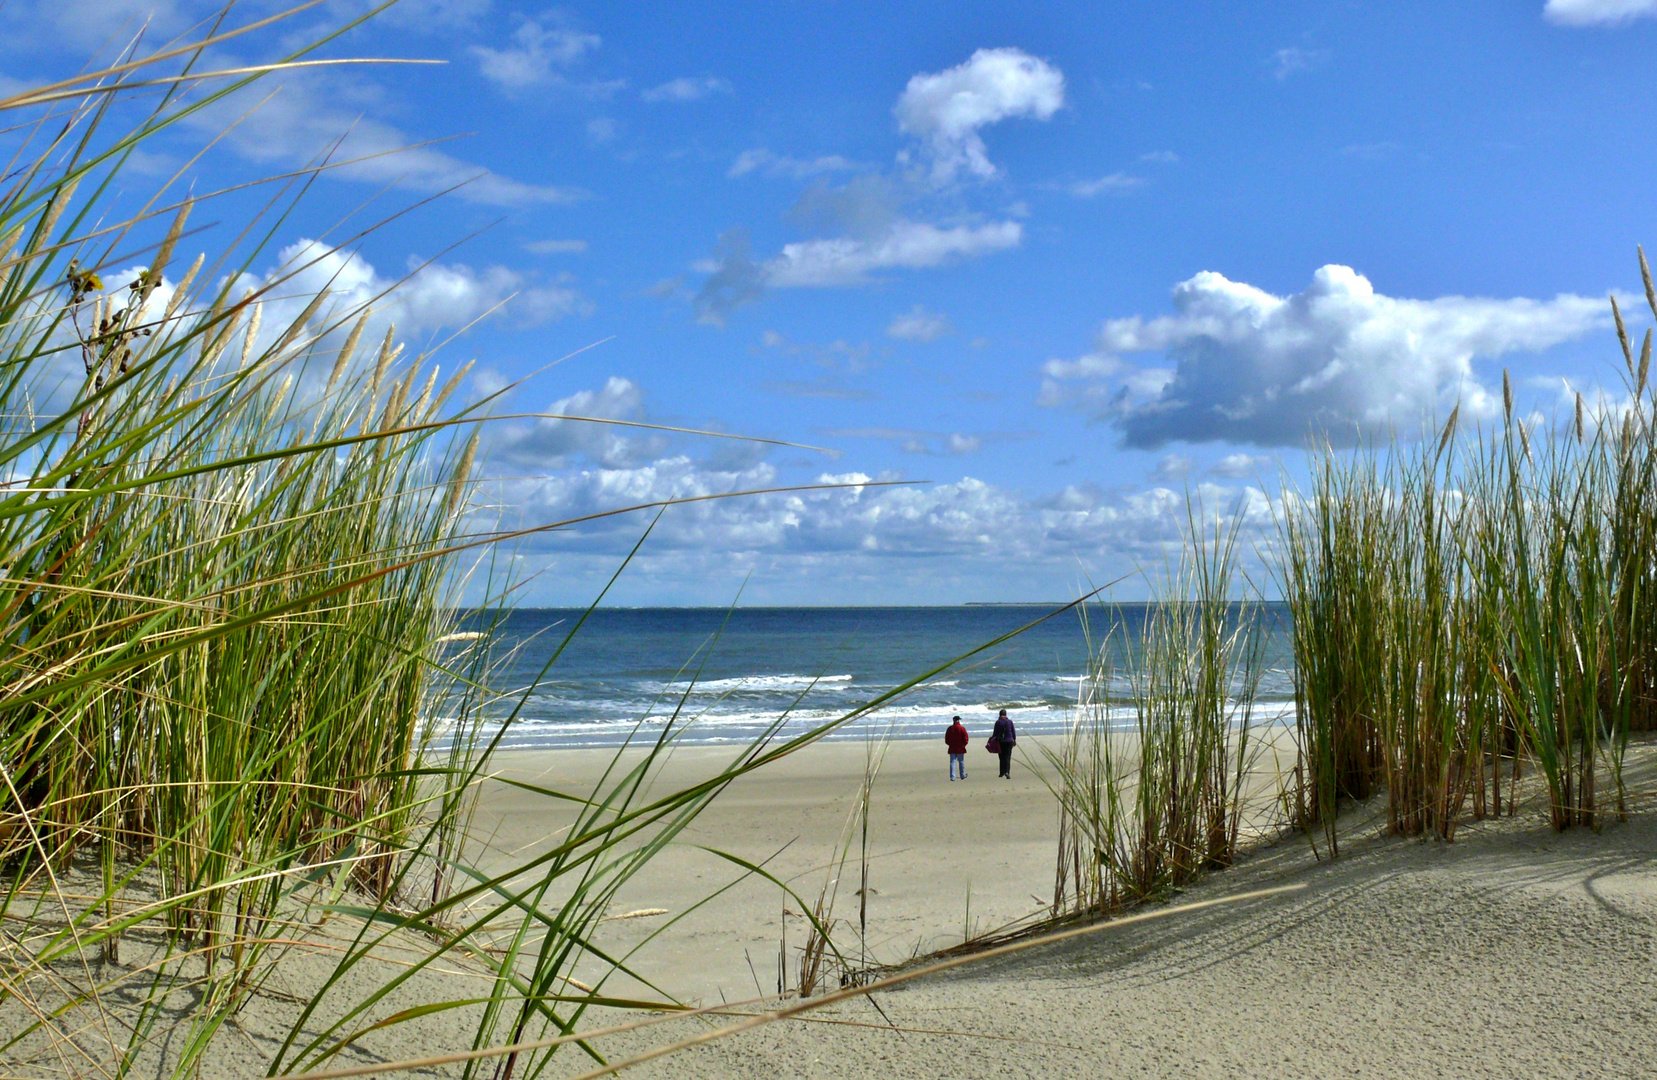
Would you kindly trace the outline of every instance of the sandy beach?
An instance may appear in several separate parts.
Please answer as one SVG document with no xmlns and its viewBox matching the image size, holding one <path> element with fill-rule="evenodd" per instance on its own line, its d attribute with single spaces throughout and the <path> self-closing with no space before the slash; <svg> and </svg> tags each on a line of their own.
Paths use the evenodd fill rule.
<svg viewBox="0 0 1657 1080">
<path fill-rule="evenodd" d="M 1657 1009 L 1657 823 L 1649 814 L 1594 834 L 1553 835 L 1536 821 L 1472 827 L 1453 846 L 1377 838 L 1353 845 L 1335 863 L 1313 864 L 1298 841 L 1261 853 L 1186 894 L 1188 901 L 1279 884 L 1305 884 L 1298 894 L 1131 926 L 900 988 L 879 996 L 880 1013 L 863 1001 L 837 1007 L 822 1017 L 854 1023 L 782 1022 L 643 1066 L 638 1075 L 688 1077 L 768 1076 L 853 1077 L 870 1075 L 1206 1077 L 1633 1077 L 1657 1072 L 1657 1050 L 1650 1039 Z"/>
<path fill-rule="evenodd" d="M 1657 1018 L 1657 816 L 1652 744 L 1629 759 L 1634 814 L 1601 830 L 1554 833 L 1534 795 L 1516 817 L 1466 823 L 1452 844 L 1387 837 L 1382 798 L 1347 814 L 1341 858 L 1322 862 L 1302 835 L 1283 835 L 1174 900 L 1202 900 L 1282 885 L 1304 886 L 1292 895 L 1148 922 L 921 981 L 880 995 L 878 1011 L 863 1001 L 834 1006 L 811 1020 L 781 1022 L 639 1068 L 648 1076 L 929 1076 L 1160 1076 L 1634 1076 L 1657 1070 L 1649 1033 Z M 1055 819 L 1051 797 L 1025 764 L 1001 782 L 980 749 L 968 782 L 948 782 L 941 748 L 914 742 L 893 744 L 875 790 L 869 914 L 871 953 L 886 962 L 962 940 L 968 884 L 977 931 L 1027 916 L 1051 898 Z M 863 746 L 820 746 L 731 788 L 673 850 L 617 898 L 616 913 L 664 907 L 669 914 L 614 921 L 606 931 L 609 944 L 633 944 L 737 874 L 691 845 L 715 842 L 744 857 L 759 858 L 802 894 L 817 895 L 862 772 Z M 774 991 L 782 905 L 775 885 L 749 879 L 665 930 L 636 957 L 663 988 L 704 1005 Z M 535 842 L 532 797 L 492 790 L 479 819 L 504 853 Z M 558 787 L 586 782 L 599 754 L 509 754 L 502 771 Z M 609 1041 L 605 1053 L 622 1056 L 707 1027 L 680 1021 Z M 682 779 L 708 768 L 720 750 L 682 750 L 665 779 Z M 840 917 L 855 912 L 855 879 L 841 885 Z M 790 948 L 801 932 L 789 919 Z"/>
<path fill-rule="evenodd" d="M 1657 862 L 1657 788 L 1650 743 L 1630 756 L 1635 814 L 1600 831 L 1553 832 L 1535 798 L 1515 817 L 1466 824 L 1451 845 L 1385 836 L 1384 798 L 1349 813 L 1341 858 L 1320 863 L 1302 836 L 1287 836 L 1176 898 L 1192 902 L 1282 885 L 1303 886 L 1294 894 L 1128 926 L 909 984 L 878 996 L 879 1011 L 860 1000 L 830 1008 L 813 1021 L 780 1022 L 640 1067 L 638 1075 L 688 1077 L 1008 1076 L 1375 1077 L 1625 1077 L 1657 1074 Z M 635 1052 L 694 1029 L 682 1022 L 616 1041 L 607 1053 Z M 1032 850 L 1025 865 L 1033 875 L 1044 864 Z"/>
<path fill-rule="evenodd" d="M 1291 1077 L 1631 1077 L 1657 1072 L 1657 745 L 1648 738 L 1629 753 L 1629 820 L 1559 834 L 1550 828 L 1534 781 L 1517 817 L 1465 823 L 1452 844 L 1387 836 L 1383 796 L 1344 815 L 1341 858 L 1322 861 L 1302 834 L 1278 834 L 1169 902 L 1201 901 L 1286 885 L 1299 891 L 1130 925 L 980 963 L 703 1045 L 627 1072 L 642 1077 L 1082 1076 Z M 598 944 L 624 954 L 658 990 L 612 976 L 602 990 L 716 1006 L 774 994 L 785 907 L 780 888 L 706 852 L 705 844 L 757 862 L 813 900 L 824 885 L 864 768 L 864 746 L 821 744 L 736 783 L 614 900 L 611 920 L 601 925 Z M 1055 821 L 1052 797 L 1024 762 L 1003 782 L 981 749 L 967 781 L 948 782 L 941 746 L 893 743 L 874 790 L 868 916 L 870 961 L 894 963 L 1032 915 L 1051 899 Z M 608 754 L 565 751 L 503 754 L 473 826 L 490 862 L 520 861 L 548 843 L 569 819 L 544 797 L 500 782 L 508 778 L 569 793 L 589 789 Z M 310 946 L 288 951 L 235 1019 L 215 1061 L 219 1076 L 262 1076 L 300 1008 L 330 975 L 332 952 L 355 933 L 349 918 L 318 925 Z M 426 1057 L 470 1049 L 473 1009 L 457 1009 L 365 1034 L 334 1066 Z M 415 976 L 373 1010 L 376 1016 L 487 991 L 483 970 L 458 954 Z M 740 1020 L 751 1004 L 712 1018 L 670 1020 L 596 1044 L 611 1061 Z M 351 973 L 338 1000 L 353 1000 L 403 974 L 425 949 L 420 939 L 393 939 Z M 662 786 L 708 775 L 733 751 L 686 747 L 663 769 Z M 843 947 L 856 946 L 856 877 L 850 868 L 835 910 Z M 594 1009 L 583 1018 L 583 1030 L 640 1019 L 638 1013 Z M 552 1075 L 576 1075 L 593 1063 L 576 1052 L 560 1054 Z M 804 931 L 797 914 L 786 917 L 791 964 Z M 402 1075 L 460 1076 L 460 1066 L 445 1064 Z M 44 1054 L 24 1076 L 61 1074 Z M 327 1021 L 326 1008 L 308 1027 L 316 1035 Z"/>
<path fill-rule="evenodd" d="M 760 865 L 813 905 L 834 876 L 870 749 L 859 741 L 816 745 L 737 781 L 618 895 L 611 916 L 650 909 L 664 914 L 613 919 L 600 938 L 608 948 L 628 949 L 661 931 L 637 956 L 659 987 L 687 1003 L 745 999 L 776 991 L 778 957 L 785 926 L 792 956 L 807 932 L 797 903 L 775 885 L 703 849 L 712 847 Z M 886 964 L 959 943 L 967 933 L 982 934 L 1042 911 L 1052 900 L 1057 817 L 1054 799 L 1029 766 L 1036 744 L 1026 739 L 1010 780 L 997 779 L 997 760 L 973 741 L 967 780 L 950 782 L 941 734 L 938 742 L 890 742 L 872 792 L 869 835 L 868 960 Z M 567 811 L 538 794 L 496 783 L 486 785 L 472 833 L 487 845 L 484 867 L 504 867 L 545 847 L 567 822 Z M 588 792 L 613 755 L 607 751 L 508 752 L 499 758 L 495 775 L 572 794 Z M 712 774 L 737 753 L 736 748 L 681 747 L 656 778 L 655 789 L 668 791 Z M 855 923 L 858 914 L 859 858 L 856 841 L 837 892 L 835 917 Z M 858 945 L 855 928 L 841 922 L 842 948 Z M 642 992 L 625 980 L 605 986 L 613 992 Z M 696 906 L 722 887 L 716 901 Z"/>
</svg>

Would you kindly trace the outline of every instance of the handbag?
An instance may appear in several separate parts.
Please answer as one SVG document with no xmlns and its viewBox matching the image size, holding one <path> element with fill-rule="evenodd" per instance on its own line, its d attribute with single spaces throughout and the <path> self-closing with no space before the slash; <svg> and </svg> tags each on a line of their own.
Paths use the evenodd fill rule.
<svg viewBox="0 0 1657 1080">
<path fill-rule="evenodd" d="M 986 750 L 990 753 L 995 754 L 999 754 L 1000 744 L 998 740 L 993 736 L 986 741 L 985 746 Z"/>
</svg>

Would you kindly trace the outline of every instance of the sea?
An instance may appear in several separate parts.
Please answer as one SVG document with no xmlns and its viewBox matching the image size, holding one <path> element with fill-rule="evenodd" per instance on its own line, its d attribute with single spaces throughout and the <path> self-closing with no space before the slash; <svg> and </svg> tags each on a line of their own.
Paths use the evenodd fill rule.
<svg viewBox="0 0 1657 1080">
<path fill-rule="evenodd" d="M 813 607 L 517 609 L 496 616 L 484 643 L 491 652 L 489 687 L 500 696 L 488 709 L 492 734 L 509 715 L 501 748 L 606 747 L 656 739 L 668 725 L 682 744 L 746 744 L 769 733 L 784 739 L 841 719 L 914 682 L 865 715 L 830 732 L 828 739 L 938 739 L 956 714 L 977 738 L 987 734 L 999 709 L 1006 708 L 1021 734 L 1056 734 L 1074 723 L 1081 694 L 1103 698 L 1112 725 L 1131 726 L 1131 657 L 1146 620 L 1148 605 L 972 604 L 946 607 Z M 1288 612 L 1281 605 L 1261 604 L 1249 609 L 1263 627 L 1261 676 L 1251 720 L 1256 723 L 1293 722 L 1293 663 Z M 1106 687 L 1092 686 L 1087 674 L 1103 654 L 1114 676 Z"/>
</svg>

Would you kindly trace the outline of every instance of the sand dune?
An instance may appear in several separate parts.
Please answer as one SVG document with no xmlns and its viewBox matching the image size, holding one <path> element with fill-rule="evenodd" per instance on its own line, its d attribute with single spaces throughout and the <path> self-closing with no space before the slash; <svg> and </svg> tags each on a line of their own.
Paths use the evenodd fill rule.
<svg viewBox="0 0 1657 1080">
<path fill-rule="evenodd" d="M 1345 815 L 1341 859 L 1320 862 L 1303 835 L 1284 835 L 1172 900 L 1205 900 L 1291 883 L 1303 888 L 1287 895 L 1179 914 L 979 963 L 826 1009 L 808 1019 L 782 1021 L 639 1067 L 637 1077 L 1089 1076 L 1276 1077 L 1628 1077 L 1657 1073 L 1657 741 L 1632 752 L 1633 815 L 1600 831 L 1553 832 L 1534 794 L 1517 817 L 1466 823 L 1453 844 L 1386 837 L 1382 799 Z M 739 875 L 697 845 L 714 844 L 759 859 L 802 892 L 819 890 L 865 760 L 860 745 L 819 746 L 736 785 L 616 900 L 599 936 L 610 949 L 641 947 L 632 959 L 663 991 L 708 1005 L 773 991 L 783 905 L 776 885 L 750 878 L 695 906 Z M 1055 823 L 1051 798 L 1026 767 L 1009 783 L 981 766 L 967 783 L 948 783 L 938 748 L 912 743 L 895 745 L 875 793 L 869 918 L 872 959 L 890 961 L 961 941 L 967 880 L 980 930 L 1029 914 L 1051 890 Z M 316 947 L 289 950 L 213 1058 L 221 1076 L 261 1075 L 301 1006 L 332 970 L 329 942 L 342 945 L 353 931 L 346 920 L 318 927 Z M 494 861 L 523 858 L 562 828 L 544 799 L 495 783 L 487 789 L 476 823 Z M 334 1065 L 423 1057 L 468 1049 L 475 1010 L 462 1009 L 369 1033 Z M 458 955 L 406 984 L 374 1014 L 485 992 L 488 980 Z M 502 771 L 568 791 L 590 783 L 600 756 L 565 752 L 505 755 Z M 340 1000 L 352 1000 L 405 971 L 423 942 L 397 939 L 380 959 L 355 969 Z M 729 1020 L 669 1021 L 598 1043 L 612 1061 Z M 721 751 L 683 752 L 669 767 L 665 783 L 705 774 Z M 574 1075 L 592 1063 L 574 1052 L 560 1054 L 550 1075 Z M 638 1015 L 596 1011 L 583 1018 L 584 1030 Z M 841 886 L 840 917 L 856 912 L 855 881 Z M 59 1072 L 44 1048 L 36 1058 L 30 1076 Z M 612 978 L 607 993 L 640 989 Z M 413 1075 L 460 1075 L 455 1065 Z M 798 947 L 799 921 L 790 918 L 790 946 Z"/>
<path fill-rule="evenodd" d="M 879 995 L 880 1011 L 863 1002 L 844 1004 L 823 1015 L 863 1026 L 784 1021 L 642 1067 L 638 1076 L 859 1076 L 1508 1077 L 1627 1077 L 1657 1074 L 1657 818 L 1648 811 L 1594 833 L 1555 834 L 1534 807 L 1517 818 L 1468 825 L 1453 845 L 1380 837 L 1378 821 L 1353 820 L 1354 838 L 1336 862 L 1316 862 L 1303 838 L 1289 838 L 1188 892 L 1182 899 L 1208 898 L 1283 883 L 1304 883 L 1300 893 L 1136 925 L 925 980 Z M 958 1036 L 883 1029 L 888 1019 L 902 1029 L 948 1029 Z"/>
</svg>

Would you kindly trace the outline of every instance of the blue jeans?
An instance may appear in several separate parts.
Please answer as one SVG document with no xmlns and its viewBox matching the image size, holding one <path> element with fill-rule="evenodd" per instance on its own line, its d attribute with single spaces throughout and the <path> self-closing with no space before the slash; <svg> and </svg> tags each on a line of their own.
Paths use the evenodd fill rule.
<svg viewBox="0 0 1657 1080">
<path fill-rule="evenodd" d="M 954 781 L 958 768 L 960 777 L 963 781 L 966 777 L 965 758 L 965 753 L 950 753 L 950 779 Z"/>
</svg>

